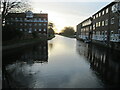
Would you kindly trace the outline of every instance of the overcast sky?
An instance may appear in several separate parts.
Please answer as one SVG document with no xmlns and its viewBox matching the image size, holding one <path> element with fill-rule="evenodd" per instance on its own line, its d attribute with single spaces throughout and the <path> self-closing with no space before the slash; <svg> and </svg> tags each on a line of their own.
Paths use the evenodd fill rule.
<svg viewBox="0 0 120 90">
<path fill-rule="evenodd" d="M 56 32 L 60 32 L 65 26 L 71 26 L 75 28 L 76 30 L 76 25 L 83 21 L 84 20 L 91 16 L 99 10 L 111 2 L 113 1 L 111 0 L 83 0 L 85 1 L 81 0 L 31 0 L 31 3 L 33 8 L 33 12 L 40 13 L 41 10 L 44 13 L 48 13 L 48 19 L 49 21 L 54 23 L 56 27 Z"/>
</svg>

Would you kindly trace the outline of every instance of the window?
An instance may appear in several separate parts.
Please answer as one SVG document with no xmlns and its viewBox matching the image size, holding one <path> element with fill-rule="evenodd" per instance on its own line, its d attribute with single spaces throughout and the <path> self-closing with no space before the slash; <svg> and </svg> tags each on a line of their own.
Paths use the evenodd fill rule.
<svg viewBox="0 0 120 90">
<path fill-rule="evenodd" d="M 99 22 L 99 28 L 101 26 L 101 22 Z"/>
<path fill-rule="evenodd" d="M 99 14 L 99 18 L 101 15 L 101 11 Z"/>
<path fill-rule="evenodd" d="M 23 31 L 21 28 L 20 31 Z"/>
<path fill-rule="evenodd" d="M 46 18 L 44 18 L 44 21 L 46 21 Z"/>
<path fill-rule="evenodd" d="M 46 29 L 43 30 L 46 31 Z"/>
<path fill-rule="evenodd" d="M 118 7 L 118 3 L 117 3 L 113 5 L 112 8 L 112 12 L 115 13 L 116 12 Z"/>
<path fill-rule="evenodd" d="M 113 34 L 113 31 L 111 31 L 111 34 Z"/>
<path fill-rule="evenodd" d="M 41 31 L 41 29 L 38 30 Z"/>
<path fill-rule="evenodd" d="M 34 31 L 37 31 L 37 29 L 34 29 Z"/>
<path fill-rule="evenodd" d="M 111 18 L 111 24 L 114 24 L 114 18 L 115 17 Z"/>
<path fill-rule="evenodd" d="M 107 27 L 108 23 L 108 19 L 105 20 L 105 24 Z"/>
<path fill-rule="evenodd" d="M 27 31 L 27 29 L 23 29 L 26 31 Z"/>
<path fill-rule="evenodd" d="M 98 14 L 96 14 L 96 19 L 98 16 Z"/>
<path fill-rule="evenodd" d="M 92 26 L 90 26 L 90 30 L 92 30 Z"/>
<path fill-rule="evenodd" d="M 20 21 L 22 21 L 22 18 L 20 18 Z"/>
<path fill-rule="evenodd" d="M 46 26 L 46 24 L 43 25 Z"/>
<path fill-rule="evenodd" d="M 16 21 L 18 18 L 15 18 Z"/>
<path fill-rule="evenodd" d="M 95 19 L 95 16 L 93 16 L 93 19 Z"/>
<path fill-rule="evenodd" d="M 108 7 L 106 10 L 106 13 L 108 13 Z"/>
<path fill-rule="evenodd" d="M 32 26 L 31 22 L 29 25 L 30 26 Z"/>
<path fill-rule="evenodd" d="M 103 20 L 102 22 L 102 26 L 104 26 L 105 22 Z"/>
<path fill-rule="evenodd" d="M 13 18 L 10 19 L 13 20 Z"/>
<path fill-rule="evenodd" d="M 32 33 L 32 28 L 29 28 L 29 33 Z"/>
<path fill-rule="evenodd" d="M 104 11 L 102 11 L 102 15 L 104 15 Z"/>
<path fill-rule="evenodd" d="M 40 22 L 39 25 L 40 26 L 41 26 Z"/>
<path fill-rule="evenodd" d="M 37 23 L 35 23 L 34 26 L 37 26 Z"/>
<path fill-rule="evenodd" d="M 28 18 L 32 18 L 33 17 L 33 13 L 31 11 L 27 11 L 29 12 L 26 12 L 26 17 Z"/>
<path fill-rule="evenodd" d="M 96 27 L 100 26 L 99 25 L 98 21 L 96 24 Z"/>
</svg>

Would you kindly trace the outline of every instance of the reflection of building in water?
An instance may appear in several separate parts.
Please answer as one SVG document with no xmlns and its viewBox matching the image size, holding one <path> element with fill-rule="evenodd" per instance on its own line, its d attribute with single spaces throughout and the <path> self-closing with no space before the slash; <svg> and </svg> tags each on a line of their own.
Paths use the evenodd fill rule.
<svg viewBox="0 0 120 90">
<path fill-rule="evenodd" d="M 25 54 L 21 56 L 21 59 L 25 61 L 30 64 L 34 63 L 35 62 L 41 63 L 48 62 L 48 43 L 46 42 L 44 42 L 38 45 L 35 45 L 32 49 L 31 48 L 29 52 L 29 49 Z"/>
<path fill-rule="evenodd" d="M 89 45 L 85 47 L 80 43 L 80 46 L 79 43 L 77 43 L 77 48 L 78 52 L 80 55 L 84 55 L 90 63 L 91 69 L 95 71 L 96 75 L 109 87 L 112 86 L 110 87 L 116 86 L 114 87 L 119 87 L 120 81 L 120 61 L 118 59 L 120 58 L 119 54 L 120 56 L 119 52 L 111 52 L 111 51 L 104 48 L 99 47 L 97 46 Z M 86 51 L 81 51 L 81 50 L 85 50 Z M 83 52 L 83 54 L 79 53 L 82 52 Z M 83 48 L 85 49 L 80 49 Z"/>
<path fill-rule="evenodd" d="M 2 69 L 3 69 L 3 75 L 5 78 L 3 81 L 3 88 L 9 88 L 5 85 L 7 84 L 11 84 L 9 85 L 14 88 L 19 87 L 30 88 L 34 86 L 33 82 L 35 82 L 35 80 L 34 76 L 40 74 L 40 68 L 39 70 L 40 63 L 43 63 L 48 62 L 48 45 L 47 41 L 45 42 L 43 42 L 37 45 L 32 46 L 21 51 L 18 50 L 17 52 L 13 53 L 12 53 L 9 55 L 4 56 L 3 60 L 4 62 L 5 63 L 5 61 L 11 62 L 13 62 L 6 65 L 6 63 Z M 5 80 L 6 79 L 6 82 Z"/>
</svg>

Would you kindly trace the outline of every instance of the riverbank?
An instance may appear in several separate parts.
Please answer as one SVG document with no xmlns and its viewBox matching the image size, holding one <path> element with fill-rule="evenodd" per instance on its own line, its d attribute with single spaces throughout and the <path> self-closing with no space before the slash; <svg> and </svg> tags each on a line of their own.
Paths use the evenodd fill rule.
<svg viewBox="0 0 120 90">
<path fill-rule="evenodd" d="M 4 42 L 2 44 L 2 50 L 8 50 L 18 48 L 25 46 L 33 45 L 38 43 L 45 42 L 45 41 L 53 39 L 55 36 L 52 36 L 50 37 L 35 38 L 22 40 L 16 40 Z"/>
<path fill-rule="evenodd" d="M 119 51 L 120 53 L 120 46 L 119 48 L 120 44 L 120 43 L 114 43 L 110 42 L 108 46 L 106 42 L 97 41 L 95 40 L 91 40 L 93 41 L 89 43 L 92 44 L 102 47 L 107 48 L 112 50 Z M 84 40 L 79 38 L 76 38 L 76 39 L 84 42 Z"/>
<path fill-rule="evenodd" d="M 62 35 L 61 33 L 61 36 L 63 36 L 71 38 L 76 38 L 76 36 L 74 35 Z"/>
</svg>

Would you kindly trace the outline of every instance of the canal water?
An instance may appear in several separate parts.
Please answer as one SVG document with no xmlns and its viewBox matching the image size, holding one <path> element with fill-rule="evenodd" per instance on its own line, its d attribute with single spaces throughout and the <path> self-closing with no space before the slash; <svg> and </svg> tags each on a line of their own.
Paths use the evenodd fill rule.
<svg viewBox="0 0 120 90">
<path fill-rule="evenodd" d="M 93 45 L 89 45 L 80 41 L 78 41 L 74 38 L 69 38 L 57 35 L 56 36 L 56 37 L 51 40 L 47 42 L 41 43 L 37 45 L 31 46 L 21 49 L 19 49 L 13 52 L 11 49 L 11 51 L 3 52 L 3 60 L 4 70 L 8 74 L 4 76 L 7 77 L 6 83 L 7 81 L 12 87 L 25 88 L 96 88 L 115 87 L 119 87 L 120 83 L 120 53 L 118 52 L 105 49 L 98 46 Z"/>
</svg>

